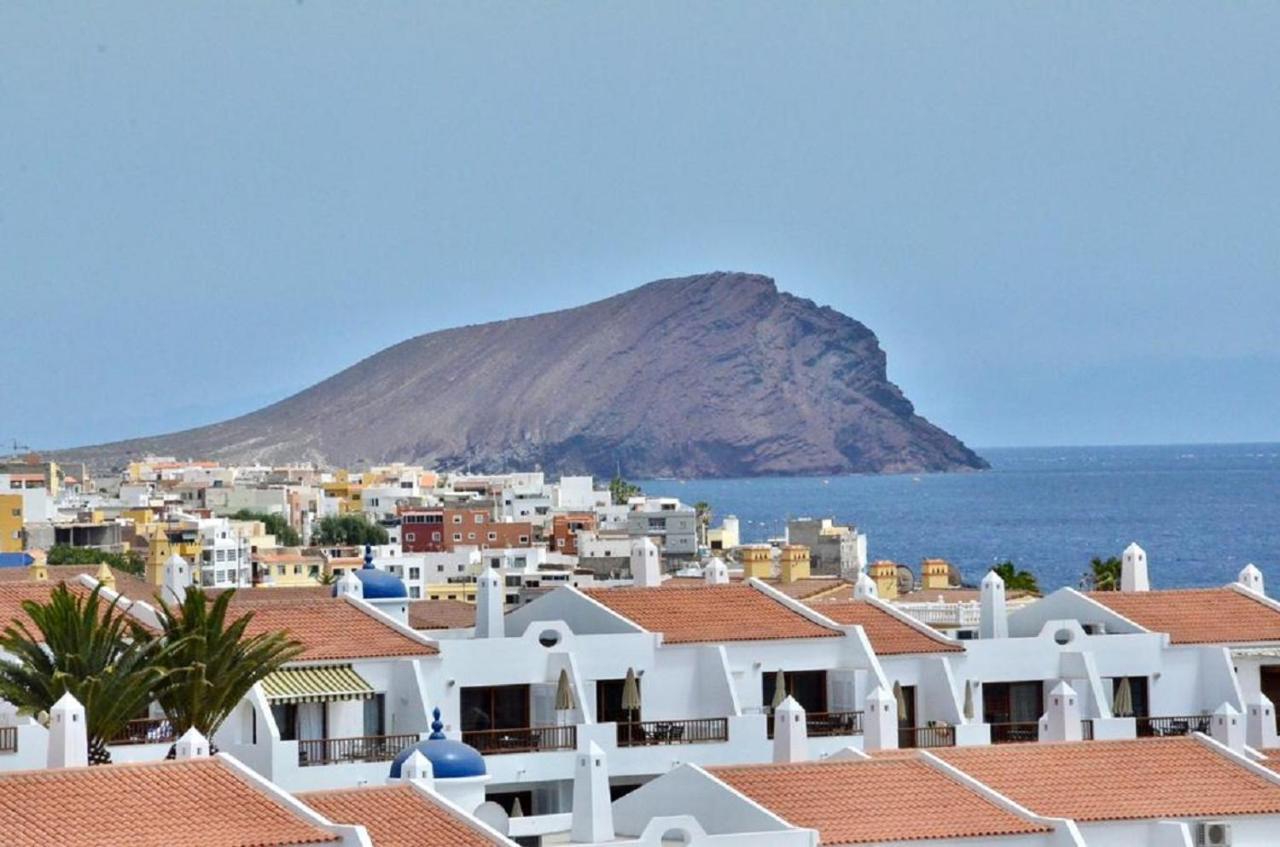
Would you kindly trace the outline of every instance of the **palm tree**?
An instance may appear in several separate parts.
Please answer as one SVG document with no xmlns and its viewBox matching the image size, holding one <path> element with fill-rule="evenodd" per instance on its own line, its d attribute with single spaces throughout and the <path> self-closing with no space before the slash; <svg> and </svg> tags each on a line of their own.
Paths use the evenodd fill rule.
<svg viewBox="0 0 1280 847">
<path fill-rule="evenodd" d="M 1039 595 L 1040 591 L 1037 580 L 1034 574 L 1026 570 L 1019 570 L 1012 561 L 1006 561 L 996 565 L 993 569 L 1004 581 L 1006 591 L 1021 591 Z"/>
<path fill-rule="evenodd" d="M 0 647 L 17 661 L 0 663 L 0 695 L 28 715 L 47 713 L 64 694 L 69 693 L 85 707 L 89 763 L 102 764 L 112 761 L 106 746 L 152 701 L 168 675 L 160 663 L 168 649 L 117 608 L 119 598 L 105 605 L 99 595 L 100 585 L 86 597 L 69 591 L 63 583 L 54 588 L 47 603 L 24 601 L 22 607 L 38 634 L 33 633 L 21 618 L 9 624 L 0 636 Z"/>
<path fill-rule="evenodd" d="M 708 531 L 712 517 L 712 509 L 709 503 L 704 501 L 700 501 L 694 504 L 696 515 L 699 543 L 705 547 L 708 543 L 707 539 Z"/>
<path fill-rule="evenodd" d="M 226 718 L 253 686 L 302 652 L 302 644 L 289 639 L 283 632 L 269 632 L 246 636 L 246 630 L 253 616 L 251 611 L 228 622 L 228 609 L 235 590 L 223 591 L 211 602 L 201 587 L 188 587 L 181 604 L 173 608 L 161 599 L 159 616 L 163 632 L 162 640 L 173 647 L 163 658 L 170 676 L 168 682 L 158 693 L 158 700 L 178 736 L 193 727 L 210 740 Z"/>
<path fill-rule="evenodd" d="M 1116 591 L 1120 589 L 1120 582 L 1122 567 L 1121 559 L 1113 556 L 1104 560 L 1099 557 L 1094 557 L 1091 561 L 1091 567 L 1089 572 L 1085 574 L 1085 581 L 1095 591 Z"/>
</svg>

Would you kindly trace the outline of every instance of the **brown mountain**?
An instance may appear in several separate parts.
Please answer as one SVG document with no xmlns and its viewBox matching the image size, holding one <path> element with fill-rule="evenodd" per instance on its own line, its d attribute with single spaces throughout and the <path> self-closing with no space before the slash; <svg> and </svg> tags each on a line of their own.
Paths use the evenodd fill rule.
<svg viewBox="0 0 1280 847">
<path fill-rule="evenodd" d="M 429 333 L 397 344 L 285 400 L 239 418 L 187 431 L 67 451 L 68 455 L 104 469 L 144 454 L 271 462 L 308 460 L 344 466 L 399 460 L 475 470 L 525 469 L 610 474 L 618 467 L 628 476 L 717 476 L 931 471 L 985 468 L 986 462 L 954 437 L 925 420 L 886 376 L 885 355 L 871 330 L 841 313 L 779 291 L 768 277 L 736 273 L 715 273 L 656 282 L 592 304 L 551 313 Z"/>
</svg>

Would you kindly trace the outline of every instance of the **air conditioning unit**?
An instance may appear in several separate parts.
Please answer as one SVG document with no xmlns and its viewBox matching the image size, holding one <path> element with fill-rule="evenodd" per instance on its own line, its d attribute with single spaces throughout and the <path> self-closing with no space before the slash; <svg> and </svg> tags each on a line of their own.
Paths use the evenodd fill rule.
<svg viewBox="0 0 1280 847">
<path fill-rule="evenodd" d="M 1197 847 L 1230 847 L 1232 842 L 1230 824 L 1220 821 L 1203 821 L 1194 824 L 1194 842 Z"/>
</svg>

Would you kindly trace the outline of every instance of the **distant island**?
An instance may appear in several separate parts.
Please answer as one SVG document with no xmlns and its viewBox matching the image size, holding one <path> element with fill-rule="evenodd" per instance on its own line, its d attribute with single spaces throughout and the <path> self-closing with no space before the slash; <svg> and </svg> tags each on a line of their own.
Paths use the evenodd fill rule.
<svg viewBox="0 0 1280 847">
<path fill-rule="evenodd" d="M 874 333 L 861 323 L 828 307 L 778 291 L 773 279 L 755 274 L 718 272 L 658 281 L 582 307 L 426 334 L 396 344 L 285 400 L 233 420 L 171 434 L 61 451 L 56 455 L 106 470 L 147 454 L 202 457 L 227 462 L 314 462 L 335 467 L 401 461 L 477 471 L 539 469 L 552 473 L 624 474 L 639 477 L 706 477 L 945 471 L 987 468 L 987 463 L 958 439 L 927 421 L 886 375 L 886 357 Z"/>
</svg>

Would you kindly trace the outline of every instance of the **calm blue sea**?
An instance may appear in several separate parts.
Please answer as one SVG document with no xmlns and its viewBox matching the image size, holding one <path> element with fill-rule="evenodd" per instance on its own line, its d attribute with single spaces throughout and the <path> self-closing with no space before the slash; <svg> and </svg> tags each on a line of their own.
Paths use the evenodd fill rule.
<svg viewBox="0 0 1280 847">
<path fill-rule="evenodd" d="M 782 536 L 788 517 L 832 515 L 867 532 L 870 559 L 886 558 L 917 566 L 923 557 L 941 556 L 961 567 L 967 581 L 977 581 L 991 563 L 1009 559 L 1037 574 L 1043 588 L 1077 585 L 1092 556 L 1118 555 L 1130 541 L 1138 541 L 1148 552 L 1153 588 L 1221 584 L 1233 579 L 1244 563 L 1253 562 L 1265 573 L 1269 593 L 1280 592 L 1280 444 L 990 449 L 980 451 L 994 467 L 988 472 L 907 476 L 639 481 L 647 494 L 677 496 L 689 504 L 705 499 L 717 515 L 738 515 L 744 542 Z"/>
</svg>

